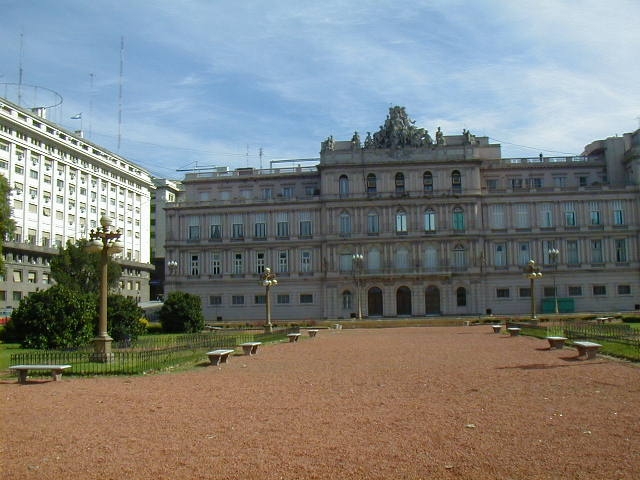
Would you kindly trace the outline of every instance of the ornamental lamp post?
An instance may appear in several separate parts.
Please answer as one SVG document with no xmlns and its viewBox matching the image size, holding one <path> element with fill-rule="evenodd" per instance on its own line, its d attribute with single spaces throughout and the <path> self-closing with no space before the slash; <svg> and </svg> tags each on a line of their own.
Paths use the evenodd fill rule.
<svg viewBox="0 0 640 480">
<path fill-rule="evenodd" d="M 548 251 L 548 253 L 551 261 L 554 267 L 553 283 L 554 295 L 554 304 L 555 304 L 554 308 L 555 314 L 559 314 L 558 300 L 556 286 L 556 281 L 558 265 L 558 259 L 560 251 L 556 248 L 553 248 Z"/>
<path fill-rule="evenodd" d="M 273 333 L 273 327 L 271 321 L 271 313 L 270 292 L 270 288 L 278 284 L 275 273 L 271 271 L 271 268 L 267 267 L 264 271 L 262 275 L 262 284 L 265 288 L 266 292 L 265 298 L 266 310 L 266 324 L 264 325 L 265 333 Z"/>
<path fill-rule="evenodd" d="M 90 240 L 87 245 L 87 250 L 92 253 L 100 253 L 100 292 L 98 334 L 94 341 L 94 352 L 91 357 L 92 361 L 101 362 L 108 362 L 112 360 L 111 343 L 113 339 L 107 334 L 107 308 L 108 286 L 108 266 L 109 256 L 122 252 L 123 248 L 123 244 L 119 241 L 121 234 L 121 229 L 111 230 L 112 219 L 104 214 L 100 220 L 101 227 L 91 230 L 89 237 Z"/>
<path fill-rule="evenodd" d="M 527 277 L 530 281 L 531 311 L 531 319 L 534 320 L 536 319 L 535 305 L 535 287 L 534 282 L 542 277 L 541 267 L 535 262 L 532 258 L 528 263 L 525 268 L 525 272 Z"/>
<path fill-rule="evenodd" d="M 364 259 L 364 255 L 361 253 L 354 253 L 352 256 L 353 274 L 354 282 L 356 287 L 357 303 L 357 319 L 362 321 L 362 308 L 361 293 L 362 275 Z"/>
</svg>

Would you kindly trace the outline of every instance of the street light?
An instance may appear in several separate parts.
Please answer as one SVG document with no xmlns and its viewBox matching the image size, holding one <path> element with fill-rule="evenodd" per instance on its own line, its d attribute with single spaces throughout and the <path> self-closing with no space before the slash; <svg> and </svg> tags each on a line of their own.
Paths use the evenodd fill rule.
<svg viewBox="0 0 640 480">
<path fill-rule="evenodd" d="M 167 266 L 169 270 L 169 274 L 171 275 L 175 275 L 177 273 L 178 263 L 178 262 L 174 260 L 171 260 L 167 262 Z"/>
<path fill-rule="evenodd" d="M 554 291 L 555 314 L 559 313 L 557 293 L 556 286 L 556 280 L 558 264 L 558 259 L 560 251 L 556 248 L 553 248 L 548 251 L 548 253 L 551 261 L 554 267 L 553 285 Z"/>
<path fill-rule="evenodd" d="M 528 263 L 525 268 L 525 272 L 530 282 L 531 309 L 531 319 L 534 320 L 536 319 L 535 304 L 535 294 L 534 281 L 540 279 L 542 275 L 540 266 L 535 262 L 532 258 Z"/>
<path fill-rule="evenodd" d="M 267 321 L 264 327 L 265 329 L 265 333 L 272 333 L 273 329 L 271 321 L 270 287 L 277 286 L 278 283 L 276 278 L 276 274 L 268 267 L 263 270 L 264 271 L 262 275 L 262 284 L 266 290 L 266 319 Z"/>
<path fill-rule="evenodd" d="M 100 220 L 101 227 L 90 230 L 90 240 L 87 246 L 87 250 L 92 253 L 100 253 L 100 292 L 99 315 L 98 334 L 94 341 L 94 352 L 92 356 L 92 361 L 105 362 L 111 361 L 113 357 L 111 350 L 111 343 L 113 339 L 107 334 L 107 308 L 108 286 L 108 264 L 109 256 L 122 252 L 123 248 L 123 244 L 119 241 L 121 234 L 121 229 L 111 230 L 112 219 L 107 216 L 103 215 Z"/>
<path fill-rule="evenodd" d="M 352 256 L 352 266 L 354 282 L 356 287 L 357 303 L 358 312 L 357 315 L 358 320 L 362 320 L 362 312 L 361 291 L 363 264 L 364 259 L 364 255 L 360 253 L 354 253 Z"/>
</svg>

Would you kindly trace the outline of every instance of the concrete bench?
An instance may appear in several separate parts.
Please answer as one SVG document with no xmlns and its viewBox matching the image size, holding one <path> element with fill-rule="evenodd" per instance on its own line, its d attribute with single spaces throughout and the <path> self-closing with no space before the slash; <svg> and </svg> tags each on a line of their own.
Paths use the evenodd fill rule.
<svg viewBox="0 0 640 480">
<path fill-rule="evenodd" d="M 602 345 L 593 342 L 585 341 L 574 341 L 573 343 L 576 347 L 578 351 L 578 355 L 579 357 L 587 355 L 586 356 L 587 359 L 591 359 L 595 358 L 597 352 L 601 347 Z"/>
<path fill-rule="evenodd" d="M 291 333 L 286 335 L 289 338 L 289 342 L 292 343 L 297 342 L 299 338 L 302 335 L 299 333 Z"/>
<path fill-rule="evenodd" d="M 550 337 L 546 337 L 550 345 L 550 349 L 562 349 L 564 346 L 564 344 L 567 339 L 566 337 L 556 336 L 548 336 Z"/>
<path fill-rule="evenodd" d="M 318 329 L 309 329 L 308 332 L 309 337 L 315 337 L 319 331 Z"/>
<path fill-rule="evenodd" d="M 220 349 L 212 351 L 206 353 L 212 365 L 218 365 L 227 363 L 229 355 L 233 353 L 235 350 L 225 349 Z"/>
<path fill-rule="evenodd" d="M 53 381 L 57 381 L 61 380 L 62 374 L 64 370 L 72 368 L 72 365 L 48 365 L 37 364 L 33 365 L 20 365 L 10 366 L 9 369 L 13 371 L 17 371 L 19 376 L 18 380 L 20 384 L 21 383 L 27 383 L 28 373 L 30 370 L 45 371 L 51 371 L 51 376 Z"/>
<path fill-rule="evenodd" d="M 515 336 L 519 336 L 521 329 L 522 328 L 516 327 L 510 327 L 506 329 L 512 337 Z"/>
<path fill-rule="evenodd" d="M 343 329 L 342 328 L 342 325 L 340 324 L 334 324 L 334 329 L 339 330 Z"/>
<path fill-rule="evenodd" d="M 503 325 L 492 325 L 493 331 L 495 333 L 500 333 L 502 326 Z"/>
<path fill-rule="evenodd" d="M 255 355 L 257 352 L 258 347 L 263 343 L 259 342 L 247 342 L 239 345 L 242 347 L 242 348 L 245 355 Z"/>
</svg>

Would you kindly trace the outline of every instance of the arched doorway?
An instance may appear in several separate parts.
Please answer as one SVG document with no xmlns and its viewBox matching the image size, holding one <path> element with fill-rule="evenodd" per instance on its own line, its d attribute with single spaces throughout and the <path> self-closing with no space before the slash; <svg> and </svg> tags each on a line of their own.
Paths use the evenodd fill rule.
<svg viewBox="0 0 640 480">
<path fill-rule="evenodd" d="M 441 313 L 440 306 L 440 293 L 438 287 L 431 285 L 426 288 L 425 295 L 425 313 L 428 315 L 439 314 Z"/>
<path fill-rule="evenodd" d="M 397 315 L 412 315 L 411 294 L 411 290 L 405 286 L 397 288 L 396 297 Z"/>
<path fill-rule="evenodd" d="M 383 316 L 383 300 L 381 288 L 373 287 L 368 290 L 368 316 Z"/>
</svg>

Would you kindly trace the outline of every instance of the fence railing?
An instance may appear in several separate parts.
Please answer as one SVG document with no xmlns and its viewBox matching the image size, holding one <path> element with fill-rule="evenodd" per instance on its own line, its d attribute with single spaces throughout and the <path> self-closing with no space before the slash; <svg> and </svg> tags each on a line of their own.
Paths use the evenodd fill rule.
<svg viewBox="0 0 640 480">
<path fill-rule="evenodd" d="M 581 321 L 564 321 L 539 324 L 531 324 L 526 322 L 520 323 L 508 322 L 513 326 L 521 326 L 523 334 L 543 338 L 547 336 L 563 336 L 571 341 L 580 340 L 596 341 L 603 344 L 603 352 L 636 361 L 640 360 L 640 332 L 627 324 L 599 324 Z"/>
<path fill-rule="evenodd" d="M 286 334 L 299 330 L 296 328 L 280 328 L 269 334 L 257 330 L 249 331 L 216 331 L 204 333 L 149 336 L 143 336 L 132 342 L 120 342 L 114 345 L 110 362 L 92 362 L 93 348 L 90 344 L 75 351 L 52 351 L 48 350 L 24 352 L 12 354 L 10 358 L 11 364 L 68 364 L 72 366 L 68 374 L 77 375 L 122 374 L 137 374 L 161 370 L 184 363 L 197 361 L 200 357 L 204 360 L 206 351 L 218 348 L 234 348 L 245 342 L 259 341 L 265 343 L 286 338 Z"/>
</svg>

